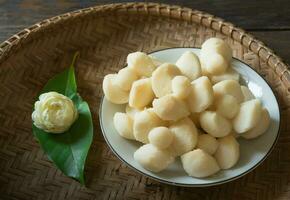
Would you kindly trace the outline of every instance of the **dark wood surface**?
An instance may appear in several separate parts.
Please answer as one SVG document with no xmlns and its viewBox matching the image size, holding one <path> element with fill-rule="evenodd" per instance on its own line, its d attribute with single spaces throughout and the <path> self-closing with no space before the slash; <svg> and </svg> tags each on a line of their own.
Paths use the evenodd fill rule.
<svg viewBox="0 0 290 200">
<path fill-rule="evenodd" d="M 289 37 L 290 31 L 290 1 L 288 0 L 241 1 L 235 0 L 177 0 L 162 0 L 155 2 L 180 5 L 204 11 L 220 17 L 235 24 L 245 29 L 250 32 L 270 47 L 287 62 L 289 63 L 290 59 L 288 55 L 290 55 L 290 41 Z M 99 4 L 119 2 L 128 2 L 128 0 L 102 0 L 98 1 L 88 0 L 52 0 L 48 1 L 42 0 L 0 0 L 0 41 L 3 41 L 15 33 L 39 21 L 62 13 Z"/>
</svg>

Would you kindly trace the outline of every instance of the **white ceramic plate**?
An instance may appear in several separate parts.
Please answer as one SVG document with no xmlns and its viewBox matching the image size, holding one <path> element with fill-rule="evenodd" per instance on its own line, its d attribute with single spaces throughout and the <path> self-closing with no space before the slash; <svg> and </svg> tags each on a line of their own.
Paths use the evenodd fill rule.
<svg viewBox="0 0 290 200">
<path fill-rule="evenodd" d="M 183 169 L 179 158 L 165 170 L 159 173 L 153 173 L 141 167 L 133 158 L 133 154 L 141 145 L 141 143 L 122 138 L 116 131 L 113 124 L 113 117 L 116 112 L 125 112 L 125 105 L 116 105 L 111 103 L 104 98 L 102 99 L 99 116 L 101 126 L 104 137 L 107 143 L 116 156 L 130 167 L 144 175 L 164 183 L 181 186 L 196 187 L 208 186 L 220 184 L 234 180 L 246 174 L 256 168 L 269 154 L 273 148 L 277 140 L 279 134 L 280 118 L 280 113 L 278 103 L 270 87 L 260 75 L 247 65 L 237 59 L 233 59 L 233 68 L 238 71 L 242 76 L 245 85 L 247 85 L 254 95 L 261 100 L 264 107 L 266 107 L 270 114 L 271 118 L 271 124 L 267 132 L 260 137 L 252 140 L 247 140 L 240 138 L 238 140 L 240 144 L 240 158 L 238 162 L 233 168 L 226 170 L 222 170 L 218 173 L 207 178 L 194 178 L 187 175 Z M 171 48 L 154 52 L 150 54 L 160 60 L 173 63 L 186 51 L 190 50 L 199 55 L 200 49 L 194 48 Z"/>
</svg>

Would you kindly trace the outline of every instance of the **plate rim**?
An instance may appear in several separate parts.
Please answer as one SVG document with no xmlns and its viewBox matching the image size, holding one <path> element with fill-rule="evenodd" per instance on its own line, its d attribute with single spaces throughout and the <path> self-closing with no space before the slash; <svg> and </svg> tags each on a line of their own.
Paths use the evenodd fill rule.
<svg viewBox="0 0 290 200">
<path fill-rule="evenodd" d="M 280 136 L 281 128 L 281 111 L 280 104 L 278 100 L 277 95 L 275 94 L 273 89 L 266 79 L 257 72 L 256 70 L 246 63 L 238 58 L 234 57 L 232 58 L 242 63 L 248 67 L 261 77 L 266 83 L 272 92 L 275 98 L 276 103 L 277 103 L 279 115 L 279 123 L 278 128 L 277 135 L 271 147 L 264 157 L 256 164 L 252 167 L 246 171 L 238 175 L 231 178 L 225 180 L 212 183 L 196 184 L 190 184 L 180 183 L 164 180 L 157 177 L 155 177 L 145 173 L 131 165 L 116 152 L 106 136 L 103 125 L 102 112 L 104 97 L 104 95 L 102 95 L 99 106 L 99 120 L 102 134 L 107 144 L 116 157 L 124 163 L 130 168 L 139 173 L 147 177 L 157 181 L 163 183 L 170 185 L 178 186 L 183 187 L 206 187 L 219 185 L 233 181 L 238 179 L 253 171 L 265 161 L 265 159 L 269 157 L 276 145 Z M 156 52 L 172 49 L 202 49 L 198 47 L 167 47 L 169 48 L 164 48 L 148 52 L 147 54 L 149 55 Z"/>
</svg>

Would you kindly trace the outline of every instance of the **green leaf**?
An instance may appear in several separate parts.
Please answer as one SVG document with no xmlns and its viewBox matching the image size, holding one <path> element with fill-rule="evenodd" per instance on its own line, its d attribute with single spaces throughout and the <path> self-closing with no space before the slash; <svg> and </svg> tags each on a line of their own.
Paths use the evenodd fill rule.
<svg viewBox="0 0 290 200">
<path fill-rule="evenodd" d="M 79 114 L 78 118 L 70 128 L 68 131 L 60 134 L 56 134 L 48 133 L 40 129 L 33 125 L 33 133 L 48 156 L 54 163 L 64 174 L 77 180 L 82 184 L 85 185 L 84 176 L 84 167 L 86 159 L 93 137 L 93 124 L 89 106 L 77 93 L 77 87 L 74 72 L 74 63 L 78 54 L 75 55 L 71 65 L 68 69 L 52 78 L 44 87 L 40 94 L 52 91 L 58 92 L 71 98 L 77 108 Z"/>
</svg>

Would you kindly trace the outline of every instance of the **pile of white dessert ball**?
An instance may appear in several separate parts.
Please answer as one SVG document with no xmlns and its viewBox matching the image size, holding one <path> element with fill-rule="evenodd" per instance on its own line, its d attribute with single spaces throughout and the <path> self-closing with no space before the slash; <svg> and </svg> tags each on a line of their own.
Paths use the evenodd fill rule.
<svg viewBox="0 0 290 200">
<path fill-rule="evenodd" d="M 116 112 L 113 119 L 116 131 L 124 138 L 138 141 L 145 144 L 134 152 L 134 159 L 144 168 L 153 172 L 159 172 L 165 169 L 174 161 L 176 157 L 180 156 L 183 167 L 187 174 L 193 177 L 206 177 L 214 174 L 223 169 L 229 169 L 236 164 L 240 156 L 240 148 L 236 138 L 240 136 L 247 139 L 256 138 L 266 131 L 270 123 L 270 117 L 267 109 L 262 107 L 260 100 L 256 99 L 249 89 L 239 83 L 239 74 L 231 67 L 232 57 L 232 50 L 228 44 L 219 38 L 211 38 L 203 42 L 199 57 L 190 50 L 182 54 L 175 64 L 169 63 L 163 63 L 144 53 L 140 52 L 130 53 L 127 58 L 128 66 L 122 69 L 116 74 L 106 75 L 103 81 L 103 91 L 107 100 L 116 104 L 126 104 L 126 113 Z"/>
</svg>

